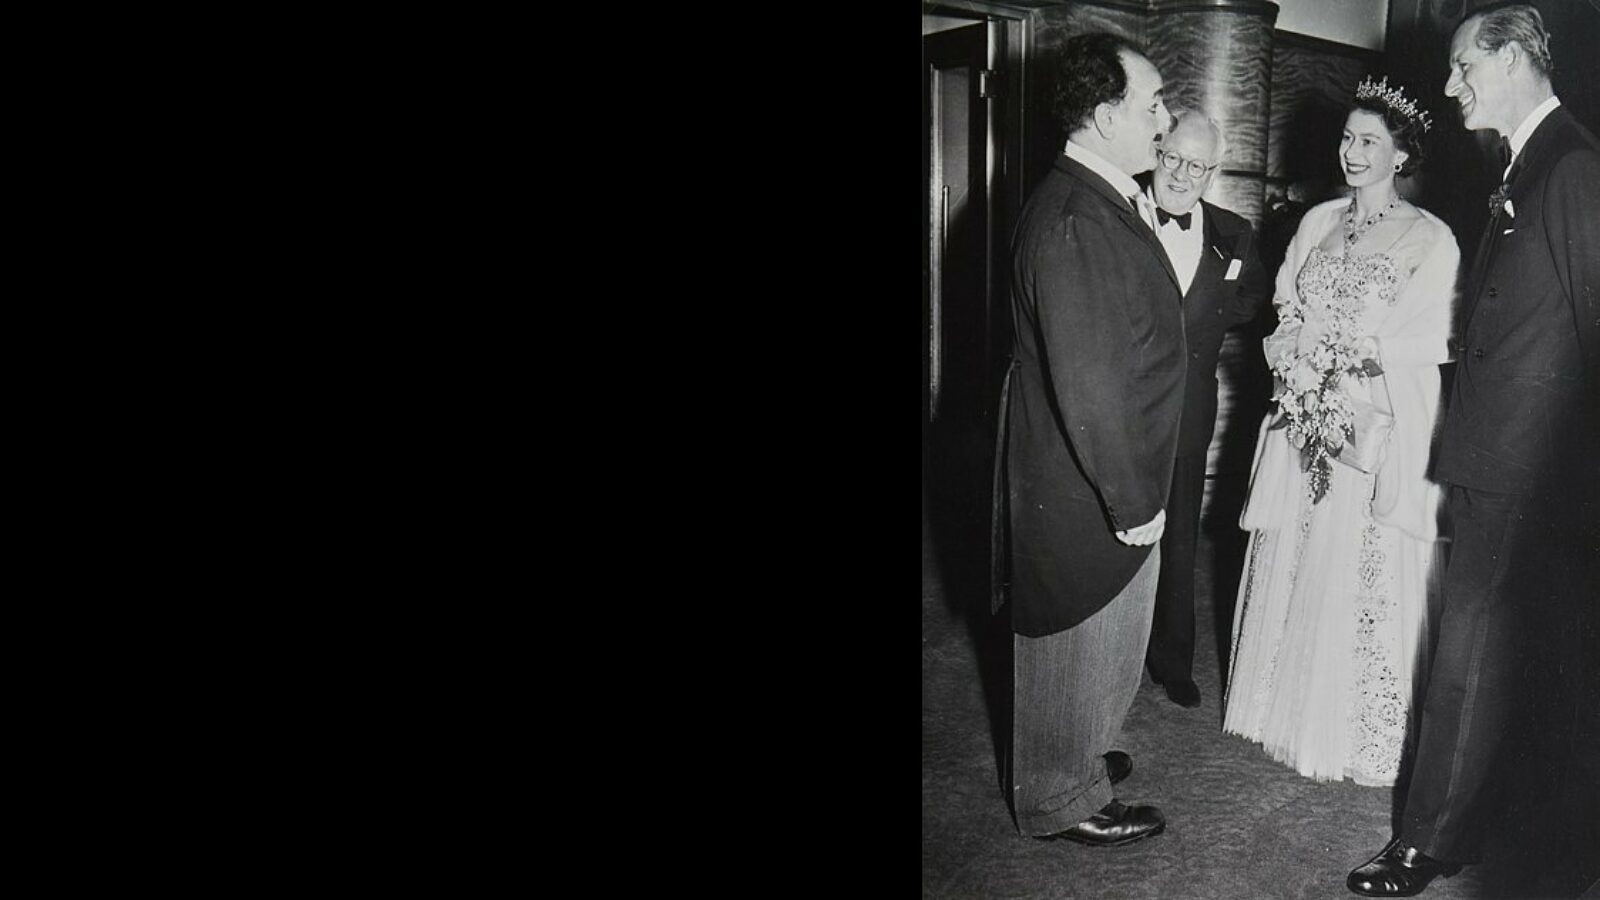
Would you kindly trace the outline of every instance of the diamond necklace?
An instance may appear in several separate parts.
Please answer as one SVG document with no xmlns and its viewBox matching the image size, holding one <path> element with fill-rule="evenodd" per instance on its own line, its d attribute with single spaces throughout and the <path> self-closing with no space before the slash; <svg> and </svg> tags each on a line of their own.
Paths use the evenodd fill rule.
<svg viewBox="0 0 1600 900">
<path fill-rule="evenodd" d="M 1386 216 L 1388 212 L 1396 208 L 1399 199 L 1396 195 L 1386 207 L 1374 215 L 1364 220 L 1360 225 L 1356 225 L 1356 202 L 1353 197 L 1344 217 L 1345 231 L 1345 245 L 1347 253 L 1356 244 L 1380 221 Z"/>
</svg>

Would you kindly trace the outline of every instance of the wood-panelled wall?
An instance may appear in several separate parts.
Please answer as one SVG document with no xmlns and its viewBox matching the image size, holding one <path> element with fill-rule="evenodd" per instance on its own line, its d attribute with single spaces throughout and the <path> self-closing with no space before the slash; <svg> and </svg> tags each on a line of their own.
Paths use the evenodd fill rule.
<svg viewBox="0 0 1600 900">
<path fill-rule="evenodd" d="M 1227 152 L 1205 198 L 1259 223 L 1269 147 L 1268 128 L 1272 84 L 1270 69 L 1274 10 L 1262 10 L 1258 3 L 1173 11 L 1151 18 L 1148 32 L 1150 56 L 1164 75 L 1169 108 L 1196 108 L 1220 122 L 1227 137 Z"/>
<path fill-rule="evenodd" d="M 1282 196 L 1289 184 L 1298 184 L 1297 195 L 1307 190 L 1315 193 L 1309 200 L 1328 199 L 1344 184 L 1337 157 L 1344 120 L 1355 89 L 1363 77 L 1376 71 L 1379 61 L 1376 53 L 1283 32 L 1276 34 L 1271 55 L 1272 100 L 1269 121 L 1267 172 L 1274 196 Z"/>
</svg>

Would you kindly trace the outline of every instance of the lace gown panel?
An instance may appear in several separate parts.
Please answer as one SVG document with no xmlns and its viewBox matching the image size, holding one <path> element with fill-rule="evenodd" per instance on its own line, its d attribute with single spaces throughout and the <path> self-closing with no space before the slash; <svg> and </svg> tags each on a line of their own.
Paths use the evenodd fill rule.
<svg viewBox="0 0 1600 900">
<path fill-rule="evenodd" d="M 1425 645 L 1427 591 L 1437 581 L 1435 542 L 1418 540 L 1372 518 L 1373 476 L 1336 463 L 1327 495 L 1314 505 L 1301 489 L 1295 522 L 1286 528 L 1255 531 L 1251 539 L 1236 609 L 1224 727 L 1226 731 L 1260 742 L 1271 756 L 1316 779 L 1350 778 L 1364 785 L 1393 785 L 1404 745 L 1415 672 Z M 1304 304 L 1302 339 L 1336 326 L 1335 317 L 1345 319 L 1353 334 L 1373 334 L 1403 285 L 1402 266 L 1386 253 L 1341 258 L 1313 249 L 1295 280 Z M 1369 398 L 1372 384 L 1360 380 L 1348 385 L 1349 393 Z M 1285 431 L 1272 431 L 1263 439 L 1286 440 Z"/>
</svg>

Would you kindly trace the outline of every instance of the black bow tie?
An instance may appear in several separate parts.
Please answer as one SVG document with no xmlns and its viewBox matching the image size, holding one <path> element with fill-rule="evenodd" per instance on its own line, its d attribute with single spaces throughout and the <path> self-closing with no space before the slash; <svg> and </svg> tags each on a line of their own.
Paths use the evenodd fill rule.
<svg viewBox="0 0 1600 900">
<path fill-rule="evenodd" d="M 1156 211 L 1159 225 L 1163 226 L 1169 221 L 1176 221 L 1181 229 L 1186 231 L 1190 229 L 1192 213 L 1176 214 L 1172 214 L 1157 206 Z"/>
</svg>

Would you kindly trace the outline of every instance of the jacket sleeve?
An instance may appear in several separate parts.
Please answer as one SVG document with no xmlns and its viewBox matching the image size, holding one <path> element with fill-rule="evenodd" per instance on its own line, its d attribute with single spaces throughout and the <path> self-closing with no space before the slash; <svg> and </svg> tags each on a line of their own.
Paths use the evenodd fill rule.
<svg viewBox="0 0 1600 900">
<path fill-rule="evenodd" d="M 1045 239 L 1052 243 L 1034 256 L 1040 336 L 1065 435 L 1088 481 L 1098 494 L 1114 532 L 1150 522 L 1163 507 L 1168 485 L 1142 475 L 1138 460 L 1143 456 L 1132 427 L 1142 408 L 1136 382 L 1147 355 L 1136 344 L 1128 309 L 1133 304 L 1151 302 L 1134 291 L 1135 280 L 1129 270 L 1127 243 L 1100 223 L 1069 214 Z"/>
<path fill-rule="evenodd" d="M 1590 394 L 1600 391 L 1600 213 L 1600 151 L 1581 150 L 1566 155 L 1555 166 L 1547 183 L 1543 206 L 1546 232 L 1554 237 L 1551 248 L 1558 280 L 1565 295 L 1572 304 L 1574 320 Z"/>
</svg>

